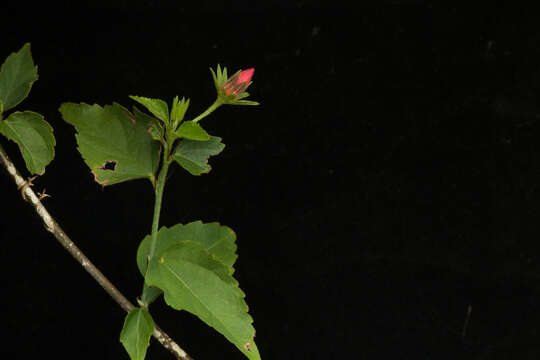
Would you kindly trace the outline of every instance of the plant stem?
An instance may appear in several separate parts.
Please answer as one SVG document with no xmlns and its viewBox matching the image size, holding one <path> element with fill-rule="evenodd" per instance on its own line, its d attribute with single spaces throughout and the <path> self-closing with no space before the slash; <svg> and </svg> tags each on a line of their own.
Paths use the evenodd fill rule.
<svg viewBox="0 0 540 360">
<path fill-rule="evenodd" d="M 126 312 L 132 311 L 135 307 L 101 272 L 84 254 L 73 242 L 51 216 L 41 202 L 39 198 L 30 186 L 22 186 L 29 183 L 25 181 L 9 158 L 2 146 L 0 144 L 0 162 L 7 170 L 14 180 L 17 186 L 22 188 L 22 194 L 24 199 L 32 204 L 38 214 L 42 219 L 45 225 L 46 230 L 52 233 L 53 235 L 60 243 L 83 267 L 98 283 Z M 190 356 L 156 325 L 153 334 L 154 337 L 179 360 L 192 360 Z"/>
<path fill-rule="evenodd" d="M 207 116 L 224 103 L 222 101 L 219 97 L 213 104 L 202 113 L 194 119 L 192 121 L 196 123 Z"/>
<path fill-rule="evenodd" d="M 162 201 L 166 179 L 168 169 L 172 161 L 169 157 L 168 151 L 169 151 L 168 147 L 164 150 L 163 161 L 162 166 L 159 173 L 155 189 L 155 199 L 153 219 L 151 233 L 150 247 L 148 256 L 150 260 L 153 258 L 156 246 L 159 227 L 159 223 Z"/>
<path fill-rule="evenodd" d="M 150 261 L 154 256 L 157 240 L 162 202 L 164 190 L 168 169 L 172 161 L 169 154 L 170 150 L 170 137 L 164 143 L 162 164 L 155 187 L 155 198 L 153 218 L 150 239 L 149 253 L 147 255 L 147 265 L 149 265 Z M 149 285 L 147 285 L 145 280 L 141 296 L 141 305 L 146 308 L 151 304 L 152 298 Z M 169 133 L 167 129 L 167 134 Z"/>
<path fill-rule="evenodd" d="M 166 124 L 166 137 L 167 139 L 164 144 L 162 166 L 160 170 L 155 188 L 155 199 L 153 219 L 151 233 L 150 245 L 148 257 L 148 260 L 152 259 L 154 255 L 157 242 L 157 238 L 159 227 L 159 221 L 163 195 L 168 169 L 172 162 L 171 155 L 171 151 L 175 137 L 174 139 L 172 136 L 173 129 Z M 223 104 L 221 99 L 217 98 L 214 103 L 210 106 L 202 113 L 191 121 L 197 122 L 207 116 Z"/>
</svg>

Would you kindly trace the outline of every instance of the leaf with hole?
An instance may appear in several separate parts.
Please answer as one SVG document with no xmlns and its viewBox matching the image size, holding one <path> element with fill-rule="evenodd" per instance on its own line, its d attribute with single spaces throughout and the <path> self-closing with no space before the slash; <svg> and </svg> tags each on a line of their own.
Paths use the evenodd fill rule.
<svg viewBox="0 0 540 360">
<path fill-rule="evenodd" d="M 154 184 L 155 176 L 159 161 L 160 144 L 154 140 L 148 132 L 149 123 L 148 117 L 135 108 L 135 115 L 131 114 L 128 110 L 116 103 L 102 107 L 98 105 L 63 103 L 60 108 L 64 120 L 74 126 L 77 131 L 76 137 L 79 151 L 86 163 L 90 168 L 94 176 L 95 181 L 104 186 L 110 185 L 141 178 L 147 178 Z"/>
</svg>

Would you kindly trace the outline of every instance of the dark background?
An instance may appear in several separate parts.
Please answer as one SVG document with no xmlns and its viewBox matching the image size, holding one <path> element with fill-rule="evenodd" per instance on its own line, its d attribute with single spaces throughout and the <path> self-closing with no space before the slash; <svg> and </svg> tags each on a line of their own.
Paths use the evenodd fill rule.
<svg viewBox="0 0 540 360">
<path fill-rule="evenodd" d="M 231 70 L 256 67 L 250 97 L 263 103 L 258 107 L 223 107 L 202 122 L 210 133 L 221 137 L 227 146 L 222 154 L 211 159 L 212 172 L 196 178 L 177 167 L 167 184 L 161 222 L 166 226 L 197 220 L 221 222 L 236 230 L 239 245 L 236 273 L 255 321 L 256 340 L 263 359 L 539 359 L 540 351 L 538 328 L 540 295 L 540 207 L 540 30 L 536 12 L 525 7 L 484 5 L 461 7 L 410 1 L 379 1 L 354 7 L 337 2 L 183 2 L 117 1 L 79 7 L 4 7 L 0 16 L 1 60 L 29 41 L 41 77 L 19 109 L 40 111 L 56 130 L 56 159 L 36 182 L 35 191 L 47 190 L 46 206 L 73 240 L 131 301 L 138 296 L 143 282 L 134 264 L 137 245 L 150 230 L 153 202 L 151 183 L 140 180 L 101 189 L 75 149 L 74 128 L 63 122 L 57 109 L 65 101 L 131 106 L 130 93 L 169 100 L 176 95 L 192 98 L 188 118 L 198 115 L 216 97 L 208 68 L 220 63 Z M 46 231 L 31 206 L 23 202 L 6 172 L 0 177 L 1 311 L 5 333 L 0 353 L 13 359 L 43 358 L 128 359 L 118 339 L 125 314 Z M 242 353 L 194 316 L 169 310 L 161 299 L 151 309 L 156 322 L 196 359 L 243 359 Z M 153 339 L 147 359 L 173 359 Z M 16 145 L 0 140 L 21 171 L 23 164 Z M 465 335 L 463 329 L 469 305 L 472 309 Z"/>
</svg>

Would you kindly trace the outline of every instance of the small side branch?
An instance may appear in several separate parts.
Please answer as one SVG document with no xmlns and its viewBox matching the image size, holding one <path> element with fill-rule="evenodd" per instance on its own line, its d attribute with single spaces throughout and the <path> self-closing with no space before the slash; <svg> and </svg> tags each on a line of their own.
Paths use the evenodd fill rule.
<svg viewBox="0 0 540 360">
<path fill-rule="evenodd" d="M 0 161 L 14 180 L 17 186 L 21 191 L 23 199 L 32 204 L 38 214 L 43 220 L 46 230 L 52 233 L 60 243 L 83 267 L 98 283 L 126 312 L 132 311 L 135 307 L 101 272 L 82 252 L 65 233 L 58 224 L 51 216 L 41 202 L 39 197 L 32 189 L 19 173 L 14 165 L 10 160 L 2 146 L 0 144 Z M 154 337 L 179 360 L 192 360 L 192 358 L 162 330 L 156 324 L 153 334 Z"/>
</svg>

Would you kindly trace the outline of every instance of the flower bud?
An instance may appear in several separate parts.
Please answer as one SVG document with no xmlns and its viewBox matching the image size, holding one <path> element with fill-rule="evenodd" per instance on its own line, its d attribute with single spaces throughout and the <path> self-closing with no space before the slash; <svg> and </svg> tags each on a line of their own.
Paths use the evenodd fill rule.
<svg viewBox="0 0 540 360">
<path fill-rule="evenodd" d="M 237 96 L 243 93 L 250 84 L 252 77 L 254 73 L 254 67 L 243 71 L 238 72 L 226 81 L 222 86 L 225 91 L 225 95 L 233 95 Z"/>
<path fill-rule="evenodd" d="M 217 101 L 221 104 L 242 105 L 260 105 L 257 101 L 243 100 L 250 95 L 245 91 L 250 84 L 254 73 L 254 68 L 246 69 L 248 70 L 239 71 L 229 78 L 227 75 L 227 69 L 223 67 L 222 69 L 218 63 L 217 71 L 210 69 L 213 77 L 218 97 Z"/>
</svg>

